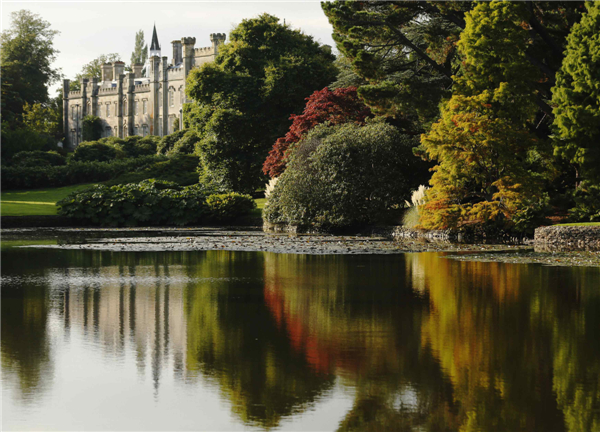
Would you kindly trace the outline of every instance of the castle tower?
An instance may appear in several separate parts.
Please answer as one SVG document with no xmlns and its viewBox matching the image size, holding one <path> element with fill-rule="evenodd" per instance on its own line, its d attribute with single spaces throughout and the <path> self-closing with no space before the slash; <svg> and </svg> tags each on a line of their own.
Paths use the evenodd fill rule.
<svg viewBox="0 0 600 432">
<path fill-rule="evenodd" d="M 155 25 L 154 24 L 153 31 L 153 32 L 151 44 L 149 56 L 150 57 L 156 56 L 161 57 L 161 50 L 160 45 L 158 41 L 156 29 Z"/>
</svg>

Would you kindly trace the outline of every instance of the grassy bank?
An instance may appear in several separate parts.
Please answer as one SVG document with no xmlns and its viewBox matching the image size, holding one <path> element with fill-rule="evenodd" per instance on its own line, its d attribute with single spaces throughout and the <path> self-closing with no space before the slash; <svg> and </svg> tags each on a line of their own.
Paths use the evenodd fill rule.
<svg viewBox="0 0 600 432">
<path fill-rule="evenodd" d="M 1 216 L 34 216 L 57 215 L 57 210 L 56 203 L 72 192 L 91 186 L 95 183 L 83 184 L 63 187 L 32 190 L 22 190 L 1 192 Z M 259 216 L 266 200 L 263 198 L 255 200 L 257 207 L 255 216 Z"/>
<path fill-rule="evenodd" d="M 93 183 L 62 187 L 32 190 L 20 190 L 1 192 L 1 216 L 28 216 L 55 215 L 57 211 L 56 203 L 72 192 L 91 186 Z"/>
</svg>

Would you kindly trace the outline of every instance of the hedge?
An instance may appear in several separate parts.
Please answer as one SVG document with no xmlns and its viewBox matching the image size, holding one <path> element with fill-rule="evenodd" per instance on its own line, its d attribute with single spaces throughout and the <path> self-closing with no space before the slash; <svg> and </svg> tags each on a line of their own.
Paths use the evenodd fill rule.
<svg viewBox="0 0 600 432">
<path fill-rule="evenodd" d="M 207 222 L 219 222 L 247 215 L 256 205 L 250 196 L 233 193 L 216 196 L 198 186 L 182 187 L 174 183 L 150 179 L 134 184 L 110 186 L 100 185 L 73 193 L 57 203 L 59 215 L 101 226 L 175 225 L 186 225 Z"/>
</svg>

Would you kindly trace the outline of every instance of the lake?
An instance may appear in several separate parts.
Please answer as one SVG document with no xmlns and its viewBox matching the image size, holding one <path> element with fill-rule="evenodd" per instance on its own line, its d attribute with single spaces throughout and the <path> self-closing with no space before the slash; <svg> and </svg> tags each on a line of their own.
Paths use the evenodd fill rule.
<svg viewBox="0 0 600 432">
<path fill-rule="evenodd" d="M 410 253 L 394 255 L 312 255 L 219 251 L 157 252 L 119 252 L 10 247 L 2 249 L 2 430 L 252 430 L 425 431 L 600 431 L 600 267 L 567 267 L 455 260 L 450 253 Z"/>
</svg>

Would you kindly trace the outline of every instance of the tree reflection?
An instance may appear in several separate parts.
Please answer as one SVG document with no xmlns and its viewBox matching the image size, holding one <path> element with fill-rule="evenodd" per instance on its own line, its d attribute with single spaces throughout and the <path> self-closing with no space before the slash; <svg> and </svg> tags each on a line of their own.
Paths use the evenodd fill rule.
<svg viewBox="0 0 600 432">
<path fill-rule="evenodd" d="M 187 367 L 189 371 L 199 371 L 210 377 L 219 384 L 223 396 L 232 403 L 234 412 L 245 422 L 257 424 L 269 428 L 277 426 L 282 418 L 304 410 L 325 390 L 331 386 L 333 376 L 315 371 L 301 354 L 295 351 L 288 342 L 285 332 L 278 328 L 265 303 L 261 282 L 263 259 L 261 254 L 222 252 L 208 252 L 206 258 L 195 267 L 196 276 L 205 277 L 210 275 L 211 279 L 188 288 L 187 297 Z"/>
</svg>

